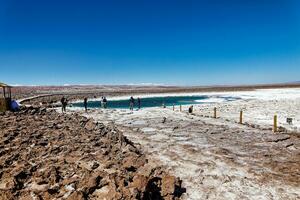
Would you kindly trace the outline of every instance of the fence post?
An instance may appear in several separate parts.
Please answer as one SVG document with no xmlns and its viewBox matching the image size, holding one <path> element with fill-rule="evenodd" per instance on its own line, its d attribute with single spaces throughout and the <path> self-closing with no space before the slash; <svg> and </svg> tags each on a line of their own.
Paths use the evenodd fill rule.
<svg viewBox="0 0 300 200">
<path fill-rule="evenodd" d="M 242 124 L 243 122 L 243 111 L 241 109 L 240 114 L 240 119 L 239 123 Z"/>
<path fill-rule="evenodd" d="M 180 105 L 180 113 L 182 110 L 182 105 Z"/>
<path fill-rule="evenodd" d="M 274 115 L 274 119 L 273 130 L 274 133 L 277 132 L 277 128 L 278 130 L 277 125 L 277 115 Z"/>
<path fill-rule="evenodd" d="M 217 109 L 218 108 L 214 107 L 214 118 L 217 118 Z"/>
</svg>

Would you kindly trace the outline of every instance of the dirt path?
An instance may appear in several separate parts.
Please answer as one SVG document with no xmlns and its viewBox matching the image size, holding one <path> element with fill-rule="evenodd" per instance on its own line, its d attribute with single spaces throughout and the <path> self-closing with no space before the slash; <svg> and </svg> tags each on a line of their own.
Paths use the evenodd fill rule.
<svg viewBox="0 0 300 200">
<path fill-rule="evenodd" d="M 186 199 L 300 199 L 300 137 L 281 134 L 274 134 L 270 131 L 256 129 L 230 122 L 225 122 L 221 119 L 213 119 L 190 115 L 185 113 L 175 112 L 170 109 L 152 108 L 138 111 L 131 112 L 123 110 L 101 110 L 91 111 L 87 116 L 99 121 L 106 123 L 115 123 L 124 133 L 131 140 L 141 145 L 150 158 L 155 159 L 165 165 L 184 181 L 184 185 L 187 189 Z"/>
</svg>

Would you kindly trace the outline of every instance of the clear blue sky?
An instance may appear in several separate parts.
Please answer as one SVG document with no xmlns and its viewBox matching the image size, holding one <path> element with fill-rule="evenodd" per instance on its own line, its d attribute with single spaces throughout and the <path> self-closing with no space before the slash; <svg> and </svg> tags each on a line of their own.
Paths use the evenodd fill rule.
<svg viewBox="0 0 300 200">
<path fill-rule="evenodd" d="M 177 85 L 243 84 L 300 81 L 300 1 L 294 0 L 149 0 L 80 0 L 0 0 L 0 81 L 12 84 L 40 85 L 47 84 L 106 84 L 157 83 Z"/>
</svg>

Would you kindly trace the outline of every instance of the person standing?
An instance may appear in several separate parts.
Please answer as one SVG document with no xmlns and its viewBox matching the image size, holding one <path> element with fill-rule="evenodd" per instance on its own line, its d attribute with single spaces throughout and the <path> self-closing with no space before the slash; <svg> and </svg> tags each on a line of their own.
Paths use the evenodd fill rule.
<svg viewBox="0 0 300 200">
<path fill-rule="evenodd" d="M 84 100 L 84 104 L 85 112 L 87 112 L 87 98 L 85 96 Z"/>
<path fill-rule="evenodd" d="M 138 96 L 138 100 L 137 98 L 138 102 L 138 109 L 141 109 L 141 100 Z"/>
<path fill-rule="evenodd" d="M 65 104 L 66 100 L 64 96 L 61 98 L 62 112 L 65 112 Z"/>
<path fill-rule="evenodd" d="M 104 104 L 103 103 L 104 97 L 102 95 L 100 103 L 100 108 L 104 108 Z"/>
<path fill-rule="evenodd" d="M 107 100 L 105 96 L 103 99 L 103 106 L 106 110 L 107 106 Z"/>
<path fill-rule="evenodd" d="M 190 114 L 193 113 L 193 105 L 189 107 L 188 111 Z"/>
<path fill-rule="evenodd" d="M 134 105 L 134 99 L 131 95 L 130 102 L 130 110 L 133 111 Z"/>
<path fill-rule="evenodd" d="M 69 99 L 65 98 L 64 106 L 64 110 L 66 113 L 66 108 L 68 104 L 68 100 Z"/>
</svg>

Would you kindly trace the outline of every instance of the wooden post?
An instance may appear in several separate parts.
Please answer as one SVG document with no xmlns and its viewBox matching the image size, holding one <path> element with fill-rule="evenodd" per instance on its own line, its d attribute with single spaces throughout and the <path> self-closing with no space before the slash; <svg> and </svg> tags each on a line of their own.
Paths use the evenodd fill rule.
<svg viewBox="0 0 300 200">
<path fill-rule="evenodd" d="M 214 118 L 217 118 L 217 109 L 218 108 L 214 107 Z"/>
<path fill-rule="evenodd" d="M 5 86 L 4 88 L 3 86 L 3 97 L 6 98 Z"/>
<path fill-rule="evenodd" d="M 9 97 L 11 100 L 11 87 L 9 87 Z"/>
<path fill-rule="evenodd" d="M 173 111 L 175 111 L 175 105 L 173 103 Z"/>
<path fill-rule="evenodd" d="M 239 123 L 242 124 L 243 122 L 243 111 L 241 109 L 240 114 L 240 119 Z"/>
<path fill-rule="evenodd" d="M 273 131 L 274 133 L 277 132 L 277 115 L 274 115 L 274 120 Z"/>
<path fill-rule="evenodd" d="M 180 113 L 182 110 L 182 105 L 180 105 Z"/>
</svg>

